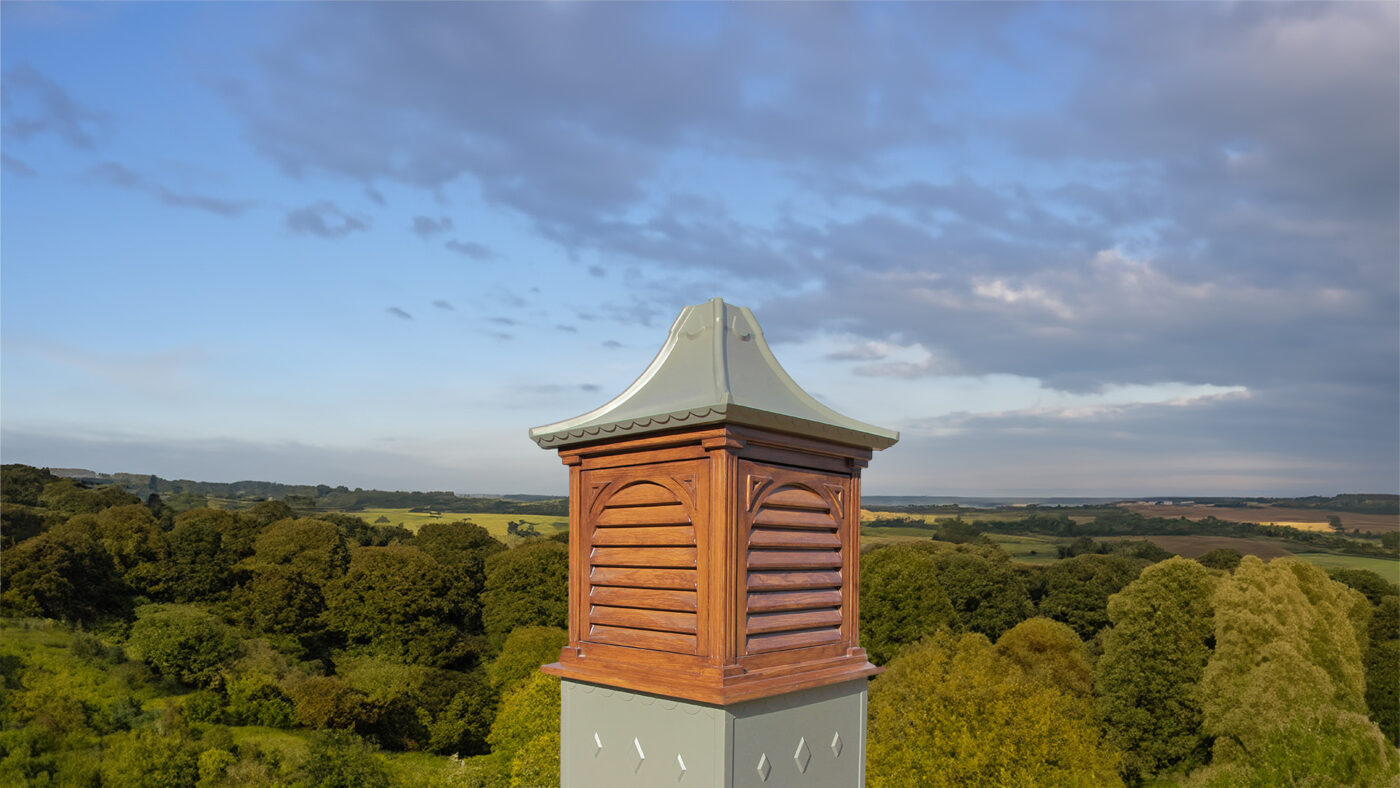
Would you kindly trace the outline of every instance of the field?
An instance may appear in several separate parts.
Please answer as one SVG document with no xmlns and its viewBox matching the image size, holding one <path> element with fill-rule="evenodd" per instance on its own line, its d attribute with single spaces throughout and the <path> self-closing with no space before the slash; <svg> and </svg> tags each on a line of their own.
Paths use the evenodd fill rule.
<svg viewBox="0 0 1400 788">
<path fill-rule="evenodd" d="M 560 516 L 513 514 L 477 513 L 458 513 L 444 512 L 437 515 L 419 512 L 412 512 L 407 509 L 367 509 L 348 513 L 374 525 L 381 516 L 387 519 L 389 524 L 400 525 L 415 533 L 425 524 L 433 522 L 449 522 L 468 520 L 487 529 L 494 537 L 508 543 L 514 539 L 507 532 L 508 523 L 512 521 L 532 524 L 541 536 L 548 536 L 567 530 L 568 518 Z"/>
<path fill-rule="evenodd" d="M 1369 514 L 1268 506 L 1218 507 L 1203 505 L 1176 505 L 1124 504 L 1123 507 L 1146 516 L 1198 520 L 1212 516 L 1225 521 L 1281 525 L 1307 530 L 1329 531 L 1328 518 L 1334 515 L 1340 519 L 1346 531 L 1357 529 L 1364 532 L 1382 532 L 1400 529 L 1400 516 Z"/>
</svg>

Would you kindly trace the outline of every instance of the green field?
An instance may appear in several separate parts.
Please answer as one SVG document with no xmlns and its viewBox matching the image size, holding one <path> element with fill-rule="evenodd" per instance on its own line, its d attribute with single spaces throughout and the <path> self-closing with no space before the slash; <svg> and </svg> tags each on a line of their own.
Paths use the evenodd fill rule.
<svg viewBox="0 0 1400 788">
<path fill-rule="evenodd" d="M 366 509 L 348 513 L 374 525 L 380 517 L 385 517 L 390 525 L 400 525 L 416 533 L 423 525 L 433 522 L 451 522 L 466 520 L 486 528 L 495 538 L 508 542 L 514 539 L 507 532 L 508 523 L 512 521 L 532 524 L 541 536 L 548 536 L 568 530 L 568 518 L 559 516 L 515 514 L 475 513 L 468 514 L 445 512 L 437 514 L 410 511 L 406 509 Z"/>
<path fill-rule="evenodd" d="M 1302 552 L 1293 554 L 1299 558 L 1311 562 L 1325 569 L 1363 569 L 1372 571 L 1391 582 L 1400 584 L 1400 560 L 1315 552 Z"/>
</svg>

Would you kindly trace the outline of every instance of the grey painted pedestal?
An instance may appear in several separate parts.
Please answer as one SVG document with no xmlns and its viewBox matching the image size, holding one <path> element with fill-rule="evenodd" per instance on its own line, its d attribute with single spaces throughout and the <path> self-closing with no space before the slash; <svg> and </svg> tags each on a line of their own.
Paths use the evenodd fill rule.
<svg viewBox="0 0 1400 788">
<path fill-rule="evenodd" d="M 717 788 L 769 788 L 795 786 L 818 788 L 857 788 L 864 785 L 864 762 L 867 680 L 859 680 L 720 707 L 567 680 L 562 681 L 561 763 L 563 788 L 660 788 L 666 786 Z"/>
</svg>

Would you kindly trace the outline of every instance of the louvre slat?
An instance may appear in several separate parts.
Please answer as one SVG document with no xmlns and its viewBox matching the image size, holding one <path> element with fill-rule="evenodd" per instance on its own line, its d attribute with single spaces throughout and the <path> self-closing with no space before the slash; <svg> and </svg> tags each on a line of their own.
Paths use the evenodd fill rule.
<svg viewBox="0 0 1400 788">
<path fill-rule="evenodd" d="M 833 588 L 839 588 L 842 583 L 841 573 L 837 572 L 818 571 L 772 572 L 752 572 L 748 572 L 747 587 L 751 590 L 791 590 Z"/>
<path fill-rule="evenodd" d="M 824 512 L 828 510 L 828 504 L 822 497 L 810 491 L 797 489 L 785 489 L 774 493 L 764 500 L 763 507 L 781 507 L 814 510 Z"/>
<path fill-rule="evenodd" d="M 696 591 L 686 591 L 602 586 L 593 586 L 590 591 L 589 599 L 592 604 L 687 612 L 697 611 Z"/>
<path fill-rule="evenodd" d="M 678 504 L 674 504 L 612 508 L 605 508 L 598 518 L 596 525 L 600 527 L 621 526 L 686 525 L 690 522 L 683 506 Z"/>
<path fill-rule="evenodd" d="M 751 532 L 749 541 L 750 547 L 761 548 L 822 549 L 840 549 L 840 537 L 832 531 L 815 531 L 756 528 Z"/>
<path fill-rule="evenodd" d="M 751 635 L 766 633 L 812 629 L 822 627 L 840 627 L 842 618 L 840 609 L 824 609 L 818 610 L 754 614 L 747 617 L 746 632 Z"/>
<path fill-rule="evenodd" d="M 692 613 L 684 613 L 623 607 L 611 607 L 595 605 L 590 608 L 589 619 L 591 624 L 689 634 L 696 634 L 696 615 Z"/>
<path fill-rule="evenodd" d="M 623 528 L 611 528 L 599 529 L 594 535 L 593 544 L 597 546 L 661 546 L 684 545 L 693 546 L 695 542 L 695 532 L 693 526 L 642 526 Z"/>
<path fill-rule="evenodd" d="M 842 556 L 837 551 L 786 551 L 750 550 L 748 557 L 748 568 L 752 570 L 773 569 L 803 569 L 838 568 L 842 566 Z"/>
<path fill-rule="evenodd" d="M 839 607 L 842 601 L 839 589 L 781 592 L 750 592 L 747 597 L 747 612 L 752 613 L 832 607 Z"/>
<path fill-rule="evenodd" d="M 794 632 L 753 635 L 746 638 L 746 649 L 748 653 L 760 653 L 825 644 L 839 641 L 841 637 L 839 629 L 824 628 Z"/>
<path fill-rule="evenodd" d="M 754 517 L 754 526 L 774 526 L 792 528 L 815 529 L 837 529 L 838 523 L 824 511 L 804 511 L 773 509 L 764 508 Z"/>
<path fill-rule="evenodd" d="M 669 567 L 696 567 L 697 551 L 694 547 L 613 547 L 611 548 L 595 548 L 590 555 L 590 562 L 595 566 Z"/>
<path fill-rule="evenodd" d="M 677 499 L 671 491 L 660 485 L 649 483 L 642 483 L 629 486 L 619 491 L 607 500 L 607 507 L 641 506 L 646 505 L 675 503 Z"/>
<path fill-rule="evenodd" d="M 591 584 L 597 586 L 617 586 L 639 588 L 693 590 L 697 587 L 697 574 L 695 569 L 653 569 L 593 567 L 590 572 L 589 579 Z"/>
<path fill-rule="evenodd" d="M 598 643 L 638 648 L 642 648 L 686 654 L 696 654 L 697 637 L 692 635 L 615 627 L 603 625 L 593 625 L 586 639 Z"/>
</svg>

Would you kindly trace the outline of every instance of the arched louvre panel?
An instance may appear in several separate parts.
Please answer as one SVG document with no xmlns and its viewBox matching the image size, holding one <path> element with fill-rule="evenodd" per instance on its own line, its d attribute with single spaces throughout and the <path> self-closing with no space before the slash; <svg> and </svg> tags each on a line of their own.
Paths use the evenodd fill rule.
<svg viewBox="0 0 1400 788">
<path fill-rule="evenodd" d="M 697 648 L 697 552 L 695 528 L 686 505 L 665 485 L 652 481 L 640 481 L 619 488 L 606 499 L 597 515 L 589 557 L 588 610 L 588 633 L 585 639 L 593 642 L 695 655 Z"/>
<path fill-rule="evenodd" d="M 834 643 L 841 640 L 843 555 L 839 533 L 841 512 L 819 493 L 795 484 L 777 488 L 763 497 L 752 517 L 747 546 L 747 594 L 745 632 L 745 652 L 753 654 Z"/>
</svg>

